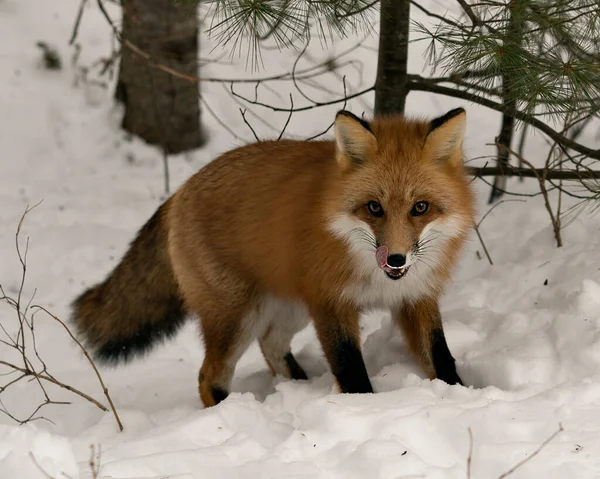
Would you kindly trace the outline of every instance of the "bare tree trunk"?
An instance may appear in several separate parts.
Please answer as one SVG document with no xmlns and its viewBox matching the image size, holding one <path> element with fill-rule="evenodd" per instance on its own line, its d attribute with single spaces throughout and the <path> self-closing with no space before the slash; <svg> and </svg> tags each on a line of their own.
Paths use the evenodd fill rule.
<svg viewBox="0 0 600 479">
<path fill-rule="evenodd" d="M 499 167 L 507 166 L 510 162 L 510 151 L 513 136 L 515 120 L 511 115 L 504 113 L 502 117 L 502 123 L 499 136 L 497 138 L 497 162 Z M 505 45 L 506 47 L 508 42 L 517 43 L 521 43 L 522 34 L 521 23 L 515 13 L 515 9 L 519 8 L 523 8 L 522 0 L 512 0 L 509 4 L 508 8 L 511 16 L 510 18 Z M 503 105 L 508 109 L 515 110 L 517 106 L 513 85 L 515 72 L 503 67 L 502 84 Z M 498 176 L 494 180 L 488 203 L 492 203 L 503 196 L 506 189 L 507 180 L 507 176 Z"/>
<path fill-rule="evenodd" d="M 377 76 L 375 86 L 375 115 L 404 113 L 406 98 L 408 91 L 407 61 L 410 19 L 410 0 L 380 0 L 380 32 Z"/>
<path fill-rule="evenodd" d="M 123 129 L 140 137 L 150 144 L 159 145 L 168 153 L 177 153 L 201 146 L 205 142 L 200 122 L 199 84 L 181 79 L 152 67 L 152 63 L 165 65 L 177 71 L 194 77 L 198 75 L 198 18 L 195 10 L 178 8 L 172 0 L 123 0 L 123 38 L 151 55 L 150 62 L 123 46 L 117 87 L 115 97 L 126 106 L 122 124 Z"/>
</svg>

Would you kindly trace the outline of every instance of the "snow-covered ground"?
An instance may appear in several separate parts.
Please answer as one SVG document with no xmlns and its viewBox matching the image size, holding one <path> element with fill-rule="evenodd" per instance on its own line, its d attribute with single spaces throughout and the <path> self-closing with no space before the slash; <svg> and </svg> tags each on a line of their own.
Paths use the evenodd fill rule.
<svg viewBox="0 0 600 479">
<path fill-rule="evenodd" d="M 175 340 L 155 350 L 147 359 L 115 370 L 101 370 L 124 424 L 124 432 L 118 432 L 113 416 L 61 389 L 48 388 L 53 399 L 73 401 L 71 405 L 48 405 L 40 414 L 54 422 L 38 421 L 20 427 L 0 414 L 0 479 L 90 478 L 90 445 L 101 450 L 99 477 L 116 479 L 267 478 L 466 478 L 470 427 L 473 435 L 472 478 L 494 479 L 531 455 L 562 423 L 563 431 L 511 478 L 600 478 L 600 219 L 582 214 L 563 232 L 565 246 L 557 250 L 541 197 L 499 205 L 480 227 L 495 266 L 488 265 L 474 236 L 441 305 L 448 341 L 467 388 L 424 378 L 386 312 L 375 312 L 364 317 L 364 352 L 377 395 L 339 395 L 332 392 L 333 381 L 311 327 L 298 335 L 293 349 L 312 380 L 290 381 L 271 377 L 256 345 L 247 352 L 237 368 L 231 396 L 217 407 L 203 410 L 197 395 L 197 373 L 204 353 L 194 324 L 190 322 Z M 21 271 L 14 245 L 14 232 L 25 207 L 43 201 L 26 219 L 21 239 L 30 238 L 25 299 L 37 289 L 35 301 L 66 320 L 70 301 L 86 286 L 99 280 L 115 265 L 133 235 L 164 198 L 161 153 L 119 131 L 120 111 L 112 102 L 113 84 L 76 83 L 78 68 L 70 63 L 74 51 L 67 43 L 79 2 L 75 0 L 0 0 L 0 283 L 10 295 L 17 295 Z M 205 109 L 203 118 L 211 139 L 206 149 L 170 158 L 172 190 L 218 153 L 253 139 L 225 85 L 202 83 L 204 100 L 240 138 L 233 138 Z M 37 315 L 36 334 L 39 351 L 54 376 L 104 401 L 99 385 L 83 355 L 55 320 Z M 468 111 L 467 157 L 494 153 L 489 145 L 498 131 L 498 115 L 457 100 L 412 93 L 407 104 L 409 113 L 432 116 L 462 104 Z M 88 2 L 79 34 L 81 50 L 77 65 L 87 65 L 110 52 L 110 33 L 94 2 Z M 376 65 L 375 37 L 348 56 L 363 63 L 344 67 L 350 93 L 372 84 Z M 340 104 L 292 116 L 285 135 L 304 138 L 327 128 Z M 15 415 L 28 414 L 43 399 L 35 383 L 21 383 L 0 394 L 2 405 Z M 256 115 L 248 117 L 260 137 L 277 136 L 288 116 L 251 106 Z M 227 56 L 218 63 L 203 65 L 202 76 L 244 77 L 245 58 L 227 66 Z M 288 71 L 296 53 L 264 51 L 265 68 L 258 76 Z M 325 52 L 316 41 L 297 66 L 303 69 L 332 54 L 350 48 L 358 39 L 350 38 Z M 38 39 L 56 46 L 63 59 L 64 69 L 52 72 L 41 68 Z M 276 82 L 258 89 L 262 101 L 288 105 L 292 83 Z M 309 94 L 325 101 L 342 94 L 342 78 L 330 74 L 320 80 L 331 92 L 308 89 Z M 546 145 L 540 134 L 529 139 L 527 157 L 538 163 L 545 158 Z M 412 72 L 421 73 L 423 44 L 412 44 Z M 373 97 L 369 95 L 346 106 L 357 114 L 367 111 Z M 2 305 L 0 319 L 3 326 L 14 331 L 15 314 Z M 485 213 L 488 188 L 477 182 L 480 217 Z M 511 188 L 534 192 L 534 182 L 511 183 Z M 202 58 L 221 54 L 205 41 Z M 13 356 L 0 344 L 0 361 Z M 254 84 L 238 90 L 253 97 Z M 599 146 L 592 134 L 582 140 Z M 445 12 L 431 0 L 427 7 Z M 295 105 L 304 104 L 296 92 Z"/>
</svg>

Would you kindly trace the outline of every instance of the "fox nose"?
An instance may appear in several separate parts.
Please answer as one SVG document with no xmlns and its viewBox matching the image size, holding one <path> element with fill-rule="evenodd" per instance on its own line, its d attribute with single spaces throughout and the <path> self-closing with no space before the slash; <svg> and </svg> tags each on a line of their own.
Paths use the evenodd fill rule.
<svg viewBox="0 0 600 479">
<path fill-rule="evenodd" d="M 399 268 L 405 265 L 406 261 L 406 257 L 404 255 L 400 254 L 393 254 L 388 256 L 387 261 L 388 266 L 390 266 L 394 268 Z"/>
</svg>

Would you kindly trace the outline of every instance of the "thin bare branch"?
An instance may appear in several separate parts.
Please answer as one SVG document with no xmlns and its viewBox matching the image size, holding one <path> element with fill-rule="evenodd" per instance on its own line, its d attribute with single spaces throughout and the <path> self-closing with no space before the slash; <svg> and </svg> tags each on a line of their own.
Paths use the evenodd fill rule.
<svg viewBox="0 0 600 479">
<path fill-rule="evenodd" d="M 467 479 L 471 479 L 471 467 L 473 451 L 473 436 L 471 428 L 469 426 L 468 430 L 469 440 L 469 451 L 467 461 Z"/>
<path fill-rule="evenodd" d="M 500 167 L 466 167 L 467 173 L 476 177 L 497 176 L 497 175 L 512 176 L 532 178 L 538 178 L 546 173 L 546 180 L 575 180 L 579 181 L 589 179 L 600 179 L 600 171 L 595 170 L 587 171 L 565 170 L 549 170 L 545 168 L 521 168 L 508 165 Z"/>
<path fill-rule="evenodd" d="M 67 325 L 59 318 L 53 314 L 44 307 L 39 305 L 35 305 L 31 307 L 34 309 L 43 311 L 61 325 L 71 338 L 77 345 L 86 357 L 92 368 L 102 388 L 103 392 L 109 403 L 120 430 L 123 431 L 123 426 L 108 390 L 93 360 L 88 352 L 82 344 L 73 334 Z"/>
<path fill-rule="evenodd" d="M 479 227 L 489 214 L 497 207 L 504 203 L 511 202 L 519 202 L 526 203 L 526 200 L 512 199 L 505 199 L 496 203 L 490 208 L 488 210 L 479 221 L 475 226 Z"/>
<path fill-rule="evenodd" d="M 235 92 L 232 84 L 231 83 L 230 88 L 232 95 L 250 104 L 267 108 L 277 112 L 298 112 L 305 111 L 324 106 L 332 105 L 346 102 L 351 99 L 356 98 L 372 91 L 374 91 L 374 86 L 366 88 L 358 92 L 348 95 L 344 95 L 344 97 L 324 102 L 315 103 L 307 106 L 294 108 L 284 108 L 271 105 L 255 100 L 247 98 Z"/>
<path fill-rule="evenodd" d="M 241 108 L 239 110 L 243 119 L 244 123 L 248 126 L 252 133 L 256 141 L 259 142 L 260 140 L 251 124 L 249 122 L 246 117 L 246 110 Z"/>
<path fill-rule="evenodd" d="M 39 306 L 31 306 L 35 291 L 24 308 L 22 299 L 25 283 L 27 267 L 28 240 L 24 252 L 20 246 L 20 234 L 26 215 L 36 207 L 27 207 L 18 224 L 15 236 L 15 246 L 22 270 L 20 283 L 16 299 L 7 295 L 4 289 L 0 285 L 0 301 L 5 302 L 15 311 L 18 330 L 11 336 L 8 329 L 1 325 L 1 330 L 8 339 L 0 341 L 3 346 L 16 352 L 23 363 L 19 365 L 9 360 L 0 360 L 0 365 L 9 370 L 0 376 L 7 378 L 7 382 L 0 386 L 0 393 L 4 392 L 10 387 L 21 381 L 34 381 L 38 386 L 44 398 L 27 417 L 20 418 L 10 412 L 0 398 L 0 411 L 21 425 L 31 421 L 42 420 L 52 421 L 38 414 L 43 407 L 50 405 L 70 404 L 69 402 L 52 400 L 46 389 L 45 383 L 53 384 L 83 398 L 104 411 L 109 411 L 106 407 L 89 395 L 58 379 L 48 371 L 46 364 L 38 351 L 37 346 L 35 326 L 35 315 L 28 316 L 30 308 L 41 309 L 58 321 L 69 334 L 72 340 L 78 344 L 92 364 L 119 425 L 123 429 L 107 390 L 89 355 L 63 322 L 44 308 Z M 16 378 L 10 375 L 17 374 Z"/>
<path fill-rule="evenodd" d="M 562 247 L 562 240 L 560 230 L 560 225 L 559 220 L 552 210 L 546 186 L 547 176 L 549 172 L 548 168 L 544 168 L 541 175 L 537 173 L 537 171 L 533 165 L 527 160 L 511 149 L 503 145 L 502 147 L 517 158 L 524 164 L 528 166 L 535 174 L 536 179 L 538 180 L 541 192 L 544 199 L 545 206 L 551 219 L 555 237 L 557 242 L 557 247 Z"/>
<path fill-rule="evenodd" d="M 504 473 L 500 475 L 497 479 L 504 479 L 515 472 L 518 469 L 531 460 L 536 456 L 557 436 L 564 430 L 561 424 L 559 424 L 559 428 L 547 439 L 531 454 Z"/>
<path fill-rule="evenodd" d="M 290 94 L 290 101 L 291 105 L 290 108 L 289 115 L 285 124 L 277 139 L 277 141 L 281 140 L 282 137 L 289 124 L 290 121 L 293 113 L 293 104 L 294 106 L 293 97 L 291 93 Z"/>
<path fill-rule="evenodd" d="M 474 224 L 474 229 L 477 235 L 481 245 L 488 260 L 489 264 L 493 266 L 493 262 L 490 254 L 479 230 L 478 224 Z"/>
<path fill-rule="evenodd" d="M 78 34 L 79 28 L 82 18 L 84 9 L 86 5 L 88 0 L 81 0 L 78 11 L 76 17 L 73 29 L 71 36 L 69 40 L 69 45 L 73 45 L 76 39 Z"/>
</svg>

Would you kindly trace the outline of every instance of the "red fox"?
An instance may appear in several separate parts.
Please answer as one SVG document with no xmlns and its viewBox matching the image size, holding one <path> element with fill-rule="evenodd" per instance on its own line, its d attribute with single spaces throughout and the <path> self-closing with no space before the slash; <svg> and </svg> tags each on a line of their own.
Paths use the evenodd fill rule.
<svg viewBox="0 0 600 479">
<path fill-rule="evenodd" d="M 342 393 L 373 393 L 361 351 L 359 316 L 366 308 L 389 307 L 395 322 L 403 330 L 408 344 L 429 378 L 438 378 L 450 384 L 462 384 L 443 332 L 438 300 L 473 224 L 474 200 L 464 168 L 462 148 L 466 114 L 459 107 L 429 122 L 399 116 L 381 117 L 368 122 L 344 110 L 337 113 L 334 124 L 335 141 L 261 141 L 226 152 L 198 171 L 168 199 L 142 228 L 121 261 L 103 282 L 85 291 L 73 303 L 73 320 L 81 336 L 98 359 L 115 363 L 146 352 L 155 343 L 174 334 L 190 312 L 199 317 L 206 354 L 199 375 L 199 394 L 206 408 L 227 398 L 236 363 L 253 340 L 257 339 L 271 373 L 302 380 L 308 377 L 293 355 L 290 346 L 293 336 L 312 320 L 327 360 Z"/>
</svg>

